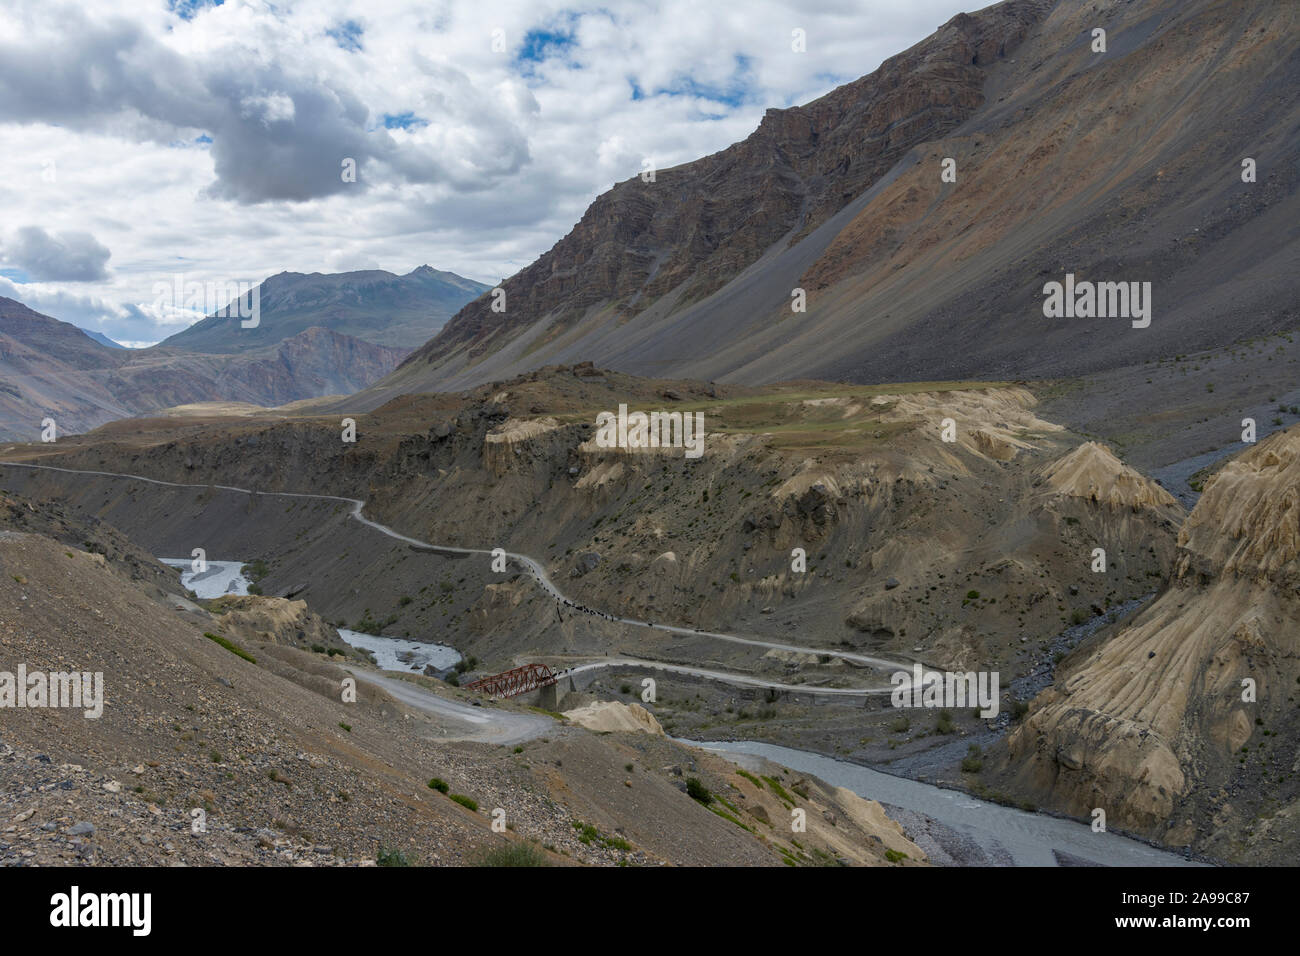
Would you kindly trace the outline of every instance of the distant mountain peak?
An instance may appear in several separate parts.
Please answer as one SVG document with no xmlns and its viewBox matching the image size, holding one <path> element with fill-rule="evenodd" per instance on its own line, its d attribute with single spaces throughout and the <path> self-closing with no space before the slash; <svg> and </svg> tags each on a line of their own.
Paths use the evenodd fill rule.
<svg viewBox="0 0 1300 956">
<path fill-rule="evenodd" d="M 284 271 L 270 277 L 258 285 L 259 323 L 255 328 L 243 328 L 238 319 L 222 315 L 210 315 L 165 340 L 162 344 L 192 351 L 225 354 L 245 352 L 281 342 L 314 325 L 384 347 L 409 350 L 420 346 L 433 336 L 456 311 L 490 287 L 483 284 L 424 264 L 405 276 L 375 269 L 338 273 L 305 273 Z"/>
<path fill-rule="evenodd" d="M 100 332 L 81 328 L 81 331 L 94 341 L 101 345 L 111 348 L 118 349 L 126 349 L 127 347 L 113 340 Z"/>
</svg>

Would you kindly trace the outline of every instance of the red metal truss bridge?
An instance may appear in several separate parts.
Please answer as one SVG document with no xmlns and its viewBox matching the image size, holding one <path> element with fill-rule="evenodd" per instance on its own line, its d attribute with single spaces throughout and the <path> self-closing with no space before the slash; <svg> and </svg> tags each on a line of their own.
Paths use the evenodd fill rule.
<svg viewBox="0 0 1300 956">
<path fill-rule="evenodd" d="M 557 683 L 557 676 L 546 665 L 534 663 L 515 668 L 502 673 L 482 678 L 466 685 L 465 689 L 479 691 L 493 698 L 509 698 Z"/>
</svg>

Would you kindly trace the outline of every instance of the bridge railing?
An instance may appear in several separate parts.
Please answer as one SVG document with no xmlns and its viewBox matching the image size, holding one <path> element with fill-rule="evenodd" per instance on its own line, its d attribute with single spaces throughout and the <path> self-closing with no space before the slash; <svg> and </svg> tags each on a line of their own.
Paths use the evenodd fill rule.
<svg viewBox="0 0 1300 956">
<path fill-rule="evenodd" d="M 493 698 L 507 698 L 517 696 L 555 683 L 558 676 L 543 664 L 528 664 L 502 673 L 485 677 L 465 685 L 466 689 L 481 692 Z"/>
</svg>

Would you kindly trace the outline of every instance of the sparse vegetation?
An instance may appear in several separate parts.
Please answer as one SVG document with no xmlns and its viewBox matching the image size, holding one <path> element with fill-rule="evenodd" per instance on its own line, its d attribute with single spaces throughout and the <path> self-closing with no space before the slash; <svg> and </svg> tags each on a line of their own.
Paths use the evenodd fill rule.
<svg viewBox="0 0 1300 956">
<path fill-rule="evenodd" d="M 544 851 L 535 844 L 530 842 L 516 841 L 483 853 L 477 860 L 478 865 L 486 867 L 544 867 L 549 865 Z"/>
<path fill-rule="evenodd" d="M 410 857 L 403 850 L 386 848 L 381 846 L 376 855 L 376 865 L 384 867 L 409 867 L 414 865 Z"/>
<path fill-rule="evenodd" d="M 939 734 L 948 735 L 954 733 L 956 729 L 953 720 L 951 712 L 945 709 L 940 711 L 934 730 Z"/>
<path fill-rule="evenodd" d="M 688 777 L 686 781 L 687 794 L 693 799 L 706 806 L 710 804 L 713 800 L 713 795 L 698 777 Z"/>
<path fill-rule="evenodd" d="M 243 648 L 226 638 L 209 632 L 204 632 L 204 636 L 247 661 L 256 664 L 256 659 L 245 651 Z"/>
</svg>

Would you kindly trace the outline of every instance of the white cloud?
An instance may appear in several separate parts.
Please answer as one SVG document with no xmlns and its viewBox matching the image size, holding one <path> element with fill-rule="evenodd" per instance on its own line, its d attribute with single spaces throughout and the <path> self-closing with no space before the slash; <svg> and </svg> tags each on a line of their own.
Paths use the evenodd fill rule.
<svg viewBox="0 0 1300 956">
<path fill-rule="evenodd" d="M 111 255 L 110 250 L 95 239 L 90 233 L 81 231 L 65 231 L 53 236 L 38 226 L 26 226 L 18 229 L 0 248 L 0 261 L 18 267 L 34 281 L 90 282 L 107 278 L 106 264 Z"/>
<path fill-rule="evenodd" d="M 801 103 L 874 69 L 885 58 L 922 39 L 964 6 L 957 0 L 858 0 L 807 5 L 799 0 L 655 0 L 633 4 L 544 0 L 367 0 L 317 0 L 293 4 L 230 0 L 183 20 L 165 7 L 122 0 L 10 0 L 11 13 L 0 24 L 0 156 L 8 157 L 9 175 L 0 178 L 0 204 L 8 224 L 34 224 L 50 237 L 80 232 L 112 252 L 112 272 L 87 270 L 74 293 L 79 316 L 100 302 L 103 331 L 118 340 L 145 341 L 171 332 L 148 314 L 153 283 L 179 271 L 198 281 L 260 279 L 280 271 L 339 271 L 376 267 L 402 273 L 424 263 L 492 282 L 525 266 L 570 229 L 596 194 L 640 172 L 643 157 L 662 169 L 716 151 L 750 134 L 767 107 Z M 20 284 L 15 296 L 60 318 L 55 288 Z M 358 161 L 358 183 L 344 183 L 339 170 L 345 157 Z M 791 50 L 791 30 L 806 30 L 807 53 Z M 492 51 L 492 30 L 504 30 L 506 53 Z"/>
</svg>

